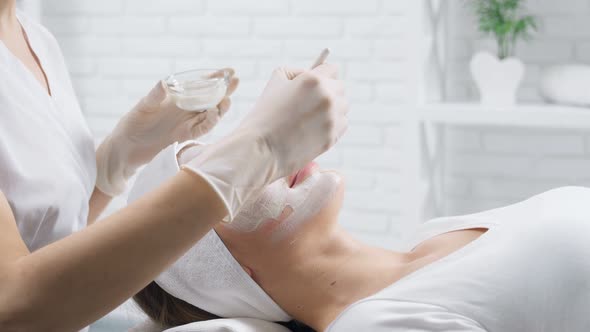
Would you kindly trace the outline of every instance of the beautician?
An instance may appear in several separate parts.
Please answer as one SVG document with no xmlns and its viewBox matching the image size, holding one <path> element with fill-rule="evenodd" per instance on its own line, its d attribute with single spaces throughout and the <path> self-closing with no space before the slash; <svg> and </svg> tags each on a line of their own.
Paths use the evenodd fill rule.
<svg viewBox="0 0 590 332">
<path fill-rule="evenodd" d="M 143 198 L 99 222 L 94 223 L 112 197 L 125 191 L 127 179 L 163 149 L 174 149 L 179 157 L 183 146 L 174 143 L 197 137 L 211 130 L 230 105 L 229 96 L 237 86 L 237 78 L 232 78 L 227 97 L 215 108 L 203 113 L 184 112 L 171 103 L 160 82 L 122 118 L 114 130 L 96 150 L 76 100 L 58 44 L 48 31 L 16 10 L 15 0 L 0 0 L 0 331 L 73 331 L 82 329 L 122 303 L 149 283 L 220 221 L 230 222 L 243 203 L 272 181 L 292 173 L 331 147 L 346 129 L 348 108 L 342 82 L 336 78 L 337 71 L 332 65 L 322 65 L 313 70 L 277 69 L 254 107 L 234 132 L 208 147 L 198 157 L 185 161 L 177 175 Z"/>
</svg>

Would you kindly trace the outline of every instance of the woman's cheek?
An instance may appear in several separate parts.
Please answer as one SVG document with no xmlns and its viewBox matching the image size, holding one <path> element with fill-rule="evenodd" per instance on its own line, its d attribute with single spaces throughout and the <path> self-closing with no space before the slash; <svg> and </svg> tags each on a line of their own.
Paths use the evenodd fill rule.
<svg viewBox="0 0 590 332">
<path fill-rule="evenodd" d="M 332 172 L 316 172 L 310 176 L 303 182 L 293 188 L 289 188 L 286 181 L 278 181 L 268 186 L 257 199 L 245 205 L 232 223 L 226 226 L 237 232 L 259 234 L 271 237 L 274 240 L 278 240 L 294 232 L 315 216 L 333 200 L 342 182 L 340 175 Z"/>
<path fill-rule="evenodd" d="M 271 220 L 279 220 L 285 211 L 287 196 L 289 188 L 284 180 L 279 180 L 269 186 L 256 198 L 251 201 L 246 202 L 232 223 L 228 224 L 228 227 L 236 231 L 245 233 L 254 232 L 258 230 Z"/>
<path fill-rule="evenodd" d="M 293 210 L 289 205 L 283 211 L 279 218 L 275 219 L 268 219 L 262 222 L 258 230 L 262 234 L 270 237 L 291 214 L 292 214 Z"/>
<path fill-rule="evenodd" d="M 293 234 L 311 220 L 318 219 L 314 218 L 331 203 L 338 193 L 342 183 L 342 179 L 338 173 L 326 172 L 324 173 L 315 173 L 298 187 L 291 191 L 287 199 L 287 207 L 291 208 L 291 212 L 283 221 L 277 224 L 272 235 L 273 240 L 280 240 Z M 320 219 L 318 222 L 323 223 Z"/>
</svg>

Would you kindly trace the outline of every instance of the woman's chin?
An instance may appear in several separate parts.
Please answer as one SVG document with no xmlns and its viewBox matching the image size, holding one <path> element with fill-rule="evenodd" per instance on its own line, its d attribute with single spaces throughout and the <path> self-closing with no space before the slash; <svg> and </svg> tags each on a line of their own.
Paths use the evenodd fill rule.
<svg viewBox="0 0 590 332">
<path fill-rule="evenodd" d="M 345 193 L 346 183 L 344 178 L 341 173 L 334 171 L 334 172 L 339 178 L 339 180 L 336 191 L 333 196 L 330 200 L 325 209 L 332 210 L 332 214 L 334 214 L 334 218 L 337 219 L 339 213 L 342 207 L 343 202 Z"/>
</svg>

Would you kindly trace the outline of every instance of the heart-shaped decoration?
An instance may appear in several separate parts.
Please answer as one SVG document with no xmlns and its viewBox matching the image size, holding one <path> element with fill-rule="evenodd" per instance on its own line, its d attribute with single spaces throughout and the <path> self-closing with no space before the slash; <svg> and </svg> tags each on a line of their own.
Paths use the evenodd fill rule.
<svg viewBox="0 0 590 332">
<path fill-rule="evenodd" d="M 523 79 L 525 69 L 523 64 L 519 59 L 511 57 L 501 60 L 489 53 L 485 52 L 479 52 L 473 58 L 470 65 L 472 76 L 479 90 L 482 104 L 494 106 L 507 106 L 514 105 L 516 100 L 516 93 Z"/>
</svg>

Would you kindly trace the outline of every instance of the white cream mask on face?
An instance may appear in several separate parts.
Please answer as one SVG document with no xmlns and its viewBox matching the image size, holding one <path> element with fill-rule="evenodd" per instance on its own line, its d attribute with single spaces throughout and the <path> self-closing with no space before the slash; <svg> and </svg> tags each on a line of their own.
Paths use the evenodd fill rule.
<svg viewBox="0 0 590 332">
<path fill-rule="evenodd" d="M 277 181 L 270 185 L 257 197 L 249 202 L 246 202 L 232 223 L 227 225 L 227 227 L 244 232 L 252 232 L 258 230 L 268 222 L 278 222 L 281 217 L 285 217 L 275 229 L 275 235 L 281 235 L 289 232 L 318 213 L 332 198 L 338 189 L 341 179 L 338 174 L 331 172 L 314 172 L 304 181 L 290 188 L 285 178 Z"/>
</svg>

